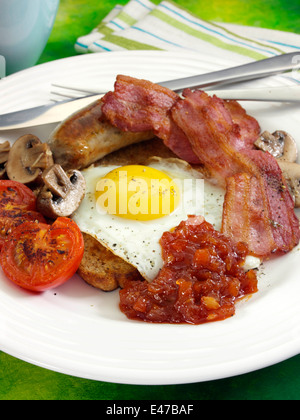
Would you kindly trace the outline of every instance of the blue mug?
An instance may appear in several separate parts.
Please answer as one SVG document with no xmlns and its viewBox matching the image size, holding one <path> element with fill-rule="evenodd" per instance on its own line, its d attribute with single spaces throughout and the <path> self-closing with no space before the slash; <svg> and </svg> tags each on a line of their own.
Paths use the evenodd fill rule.
<svg viewBox="0 0 300 420">
<path fill-rule="evenodd" d="M 35 65 L 42 53 L 50 36 L 56 16 L 59 4 L 59 0 L 0 0 L 0 73 L 12 74 L 18 71 Z"/>
</svg>

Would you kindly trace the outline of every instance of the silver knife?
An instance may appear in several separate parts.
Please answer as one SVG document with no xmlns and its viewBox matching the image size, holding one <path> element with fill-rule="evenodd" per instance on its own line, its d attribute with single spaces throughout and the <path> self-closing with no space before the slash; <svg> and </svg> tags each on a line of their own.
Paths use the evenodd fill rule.
<svg viewBox="0 0 300 420">
<path fill-rule="evenodd" d="M 191 88 L 195 89 L 221 86 L 265 77 L 286 72 L 290 70 L 295 70 L 297 61 L 300 56 L 300 51 L 297 52 L 284 54 L 270 58 L 253 62 L 243 65 L 233 67 L 223 70 L 172 80 L 161 82 L 159 84 L 176 92 L 180 92 L 186 88 Z M 51 123 L 57 123 L 63 120 L 73 113 L 94 101 L 104 96 L 102 95 L 91 95 L 78 99 L 69 99 L 64 101 L 0 115 L 0 130 L 8 130 L 28 127 Z"/>
<path fill-rule="evenodd" d="M 59 122 L 63 120 L 75 112 L 102 97 L 103 97 L 103 93 L 99 95 L 91 95 L 81 98 L 69 99 L 51 104 L 39 106 L 5 114 L 0 115 L 0 131 L 16 129 L 30 127 Z"/>
</svg>

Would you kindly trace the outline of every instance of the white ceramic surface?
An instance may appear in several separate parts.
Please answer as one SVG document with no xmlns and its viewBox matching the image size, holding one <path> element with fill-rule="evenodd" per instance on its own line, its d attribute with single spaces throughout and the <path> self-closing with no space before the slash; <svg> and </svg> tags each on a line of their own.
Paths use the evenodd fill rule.
<svg viewBox="0 0 300 420">
<path fill-rule="evenodd" d="M 106 293 L 98 291 L 87 285 L 77 276 L 59 288 L 36 296 L 16 287 L 0 273 L 0 349 L 18 358 L 45 368 L 85 378 L 121 383 L 138 384 L 173 384 L 213 380 L 249 372 L 282 361 L 299 353 L 300 348 L 299 263 L 300 250 L 297 246 L 294 251 L 283 257 L 264 264 L 259 276 L 259 292 L 249 299 L 238 304 L 235 316 L 225 321 L 198 326 L 186 325 L 161 325 L 130 321 L 118 309 L 118 292 Z M 143 52 L 128 52 L 92 54 L 51 62 L 18 73 L 0 81 L 0 113 L 17 110 L 26 106 L 33 106 L 48 102 L 51 81 L 66 80 L 75 83 L 83 79 L 111 87 L 116 75 L 121 73 L 156 81 L 192 75 L 231 66 L 239 63 L 219 57 L 189 53 Z M 295 138 L 300 148 L 299 126 L 300 122 L 299 106 L 287 104 L 245 103 L 247 110 L 260 121 L 262 129 L 272 130 L 281 129 L 289 131 Z M 247 86 L 292 86 L 294 82 L 283 77 L 273 77 Z M 45 140 L 54 126 L 50 125 L 25 130 Z M 2 132 L 0 138 L 14 140 L 26 132 L 18 130 L 14 132 Z"/>
<path fill-rule="evenodd" d="M 38 60 L 49 38 L 55 19 L 60 0 L 0 0 L 0 54 L 5 58 L 6 64 L 6 74 L 10 74 L 34 65 Z M 1 68 L 3 74 L 3 62 Z"/>
</svg>

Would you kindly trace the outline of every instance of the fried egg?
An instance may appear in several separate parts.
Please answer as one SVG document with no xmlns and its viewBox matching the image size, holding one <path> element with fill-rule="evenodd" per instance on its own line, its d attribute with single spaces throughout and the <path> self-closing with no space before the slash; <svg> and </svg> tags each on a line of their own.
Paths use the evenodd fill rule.
<svg viewBox="0 0 300 420">
<path fill-rule="evenodd" d="M 82 231 L 94 237 L 103 245 L 115 254 L 135 267 L 147 281 L 151 281 L 157 276 L 163 264 L 160 242 L 163 233 L 176 227 L 182 221 L 187 219 L 189 215 L 201 215 L 219 231 L 221 227 L 222 211 L 224 196 L 224 190 L 204 180 L 201 173 L 195 170 L 185 162 L 178 159 L 172 159 L 152 158 L 146 166 L 141 165 L 115 166 L 94 166 L 82 171 L 86 182 L 86 194 L 80 206 L 72 217 Z"/>
</svg>

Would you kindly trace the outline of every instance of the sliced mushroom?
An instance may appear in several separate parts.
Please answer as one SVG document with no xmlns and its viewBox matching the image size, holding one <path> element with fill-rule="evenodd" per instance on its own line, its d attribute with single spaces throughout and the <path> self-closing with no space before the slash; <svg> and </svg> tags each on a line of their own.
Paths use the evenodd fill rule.
<svg viewBox="0 0 300 420">
<path fill-rule="evenodd" d="M 295 203 L 295 207 L 298 208 L 300 207 L 300 164 L 294 163 L 296 162 L 287 162 L 282 160 L 278 160 L 278 163 L 287 182 L 290 191 Z"/>
<path fill-rule="evenodd" d="M 0 179 L 3 179 L 4 176 L 6 171 L 6 165 L 8 158 L 10 150 L 10 143 L 7 141 L 1 144 L 0 145 Z"/>
<path fill-rule="evenodd" d="M 45 169 L 53 164 L 53 160 L 52 153 L 48 144 L 41 142 L 36 136 L 28 134 L 21 137 L 12 145 L 7 162 L 6 169 L 9 179 L 17 181 L 26 184 L 36 181 L 40 178 L 43 171 Z"/>
<path fill-rule="evenodd" d="M 263 132 L 261 136 L 257 140 L 254 144 L 258 148 L 264 151 L 267 151 L 271 154 L 276 158 L 282 160 L 290 162 L 294 162 L 297 160 L 298 152 L 296 143 L 292 136 L 286 132 L 278 130 L 272 134 L 267 131 Z"/>
<path fill-rule="evenodd" d="M 45 185 L 41 190 L 37 198 L 37 209 L 46 217 L 53 219 L 60 217 L 68 217 L 76 211 L 80 204 L 85 194 L 86 185 L 85 180 L 80 171 L 76 170 L 70 170 L 65 172 L 61 166 L 55 163 L 53 166 L 45 170 L 42 176 Z"/>
</svg>

